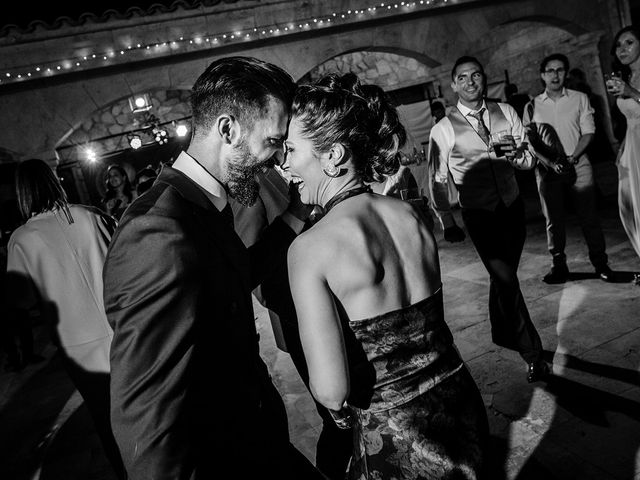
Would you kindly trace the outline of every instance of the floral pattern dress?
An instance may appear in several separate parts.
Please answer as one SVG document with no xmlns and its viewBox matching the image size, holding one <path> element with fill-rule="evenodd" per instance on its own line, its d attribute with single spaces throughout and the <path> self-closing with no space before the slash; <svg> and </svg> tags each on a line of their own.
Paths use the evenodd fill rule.
<svg viewBox="0 0 640 480">
<path fill-rule="evenodd" d="M 411 306 L 369 319 L 348 322 L 350 329 L 366 355 L 367 365 L 352 365 L 353 375 L 371 368 L 375 371 L 375 383 L 369 393 L 368 405 L 354 406 L 350 396 L 350 403 L 357 415 L 357 423 L 354 428 L 354 452 L 348 478 L 356 480 L 409 479 L 413 480 L 434 479 L 478 479 L 482 477 L 485 460 L 484 448 L 488 440 L 488 426 L 486 412 L 478 389 L 454 345 L 452 335 L 444 320 L 442 289 L 436 294 Z"/>
</svg>

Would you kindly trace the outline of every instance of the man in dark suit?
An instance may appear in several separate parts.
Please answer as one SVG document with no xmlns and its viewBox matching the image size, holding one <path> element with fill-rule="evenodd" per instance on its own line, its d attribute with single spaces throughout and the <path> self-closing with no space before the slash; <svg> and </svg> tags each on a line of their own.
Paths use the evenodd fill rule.
<svg viewBox="0 0 640 480">
<path fill-rule="evenodd" d="M 294 82 L 282 69 L 252 58 L 230 57 L 214 61 L 194 84 L 191 97 L 193 130 L 191 143 L 170 168 L 165 166 L 152 188 L 130 206 L 121 221 L 110 247 L 104 269 L 106 313 L 114 331 L 111 353 L 111 414 L 113 429 L 130 479 L 217 479 L 222 471 L 232 471 L 232 478 L 323 478 L 289 442 L 285 407 L 260 356 L 251 297 L 252 290 L 266 278 L 271 266 L 283 261 L 288 246 L 303 226 L 308 209 L 296 201 L 262 233 L 261 240 L 247 250 L 233 229 L 233 218 L 227 195 L 248 206 L 255 202 L 259 191 L 255 175 L 282 152 Z"/>
</svg>

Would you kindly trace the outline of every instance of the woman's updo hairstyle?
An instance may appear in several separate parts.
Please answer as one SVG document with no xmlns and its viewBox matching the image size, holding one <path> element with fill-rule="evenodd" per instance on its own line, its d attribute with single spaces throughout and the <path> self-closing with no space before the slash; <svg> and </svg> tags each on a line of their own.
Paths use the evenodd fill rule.
<svg viewBox="0 0 640 480">
<path fill-rule="evenodd" d="M 406 131 L 400 121 L 395 107 L 382 89 L 375 85 L 362 85 L 355 74 L 348 73 L 344 75 L 330 74 L 313 84 L 299 86 L 293 101 L 292 116 L 297 117 L 301 124 L 303 134 L 312 141 L 316 150 L 322 152 L 329 150 L 334 143 L 341 143 L 350 153 L 356 174 L 368 183 L 382 181 L 384 176 L 396 174 L 400 166 L 399 151 L 406 141 Z"/>
</svg>

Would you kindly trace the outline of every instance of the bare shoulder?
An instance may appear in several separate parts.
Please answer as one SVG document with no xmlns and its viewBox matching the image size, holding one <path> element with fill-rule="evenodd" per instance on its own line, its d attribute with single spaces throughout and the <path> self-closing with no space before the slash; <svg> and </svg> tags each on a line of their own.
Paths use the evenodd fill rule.
<svg viewBox="0 0 640 480">
<path fill-rule="evenodd" d="M 303 263 L 306 265 L 320 265 L 326 261 L 328 255 L 332 248 L 331 246 L 333 242 L 330 225 L 319 223 L 297 236 L 288 249 L 288 260 L 290 265 L 294 263 L 297 264 Z"/>
</svg>

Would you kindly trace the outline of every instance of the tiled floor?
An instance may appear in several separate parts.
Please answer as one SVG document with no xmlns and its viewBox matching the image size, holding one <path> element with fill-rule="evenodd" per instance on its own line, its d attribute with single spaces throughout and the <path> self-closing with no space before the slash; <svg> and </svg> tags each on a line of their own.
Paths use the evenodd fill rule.
<svg viewBox="0 0 640 480">
<path fill-rule="evenodd" d="M 543 223 L 533 203 L 528 206 L 528 237 L 519 273 L 523 291 L 555 374 L 548 383 L 527 384 L 524 364 L 517 354 L 491 344 L 486 310 L 488 297 L 487 276 L 468 239 L 458 244 L 448 244 L 438 235 L 445 299 L 445 314 L 458 346 L 482 392 L 489 415 L 496 472 L 494 479 L 598 479 L 640 480 L 640 287 L 630 283 L 632 271 L 640 271 L 640 262 L 623 233 L 615 206 L 610 203 L 600 210 L 612 268 L 623 273 L 622 283 L 604 283 L 594 277 L 579 227 L 571 219 L 567 255 L 574 279 L 563 285 L 546 285 L 539 280 L 549 267 Z M 16 373 L 0 373 L 0 479 L 109 480 L 113 477 L 101 451 L 86 412 L 56 359 L 52 358 L 53 348 L 42 341 L 40 345 L 49 361 Z M 276 348 L 267 312 L 255 302 L 263 355 L 288 408 L 293 443 L 312 460 L 320 421 L 310 396 L 298 377 L 287 354 Z"/>
</svg>

